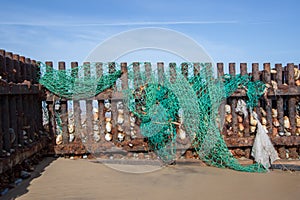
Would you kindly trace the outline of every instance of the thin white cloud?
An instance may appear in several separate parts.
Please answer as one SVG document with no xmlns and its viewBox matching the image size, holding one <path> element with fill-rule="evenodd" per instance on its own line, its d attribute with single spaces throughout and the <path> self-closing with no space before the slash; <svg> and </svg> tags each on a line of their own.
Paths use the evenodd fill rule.
<svg viewBox="0 0 300 200">
<path fill-rule="evenodd" d="M 191 25 L 212 24 L 235 24 L 240 23 L 236 20 L 232 20 L 222 21 L 215 20 L 217 21 L 154 21 L 134 22 L 122 22 L 102 23 L 81 23 L 57 22 L 59 23 L 53 22 L 0 22 L 0 25 L 17 26 L 72 26 L 122 26 L 141 26 L 162 25 Z"/>
</svg>

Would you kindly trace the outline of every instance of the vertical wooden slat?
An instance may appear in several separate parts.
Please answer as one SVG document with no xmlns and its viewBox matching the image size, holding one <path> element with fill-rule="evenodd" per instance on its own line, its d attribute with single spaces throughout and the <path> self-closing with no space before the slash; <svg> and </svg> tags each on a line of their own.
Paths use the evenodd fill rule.
<svg viewBox="0 0 300 200">
<path fill-rule="evenodd" d="M 0 49 L 0 77 L 1 75 L 2 79 L 7 80 L 7 72 L 6 67 L 5 54 L 5 50 Z"/>
<path fill-rule="evenodd" d="M 226 99 L 225 99 L 221 101 L 219 109 L 219 113 L 220 119 L 219 118 L 220 122 L 219 120 L 220 125 L 219 129 L 221 130 L 221 133 L 225 135 L 227 131 L 226 126 L 223 126 L 225 121 L 225 111 Z M 224 64 L 222 63 L 217 63 L 217 74 L 218 78 L 220 78 L 224 76 Z"/>
<path fill-rule="evenodd" d="M 92 101 L 91 99 L 87 99 L 86 101 L 85 99 L 86 105 L 86 130 L 85 128 L 84 133 L 90 143 L 92 141 L 91 136 L 93 132 L 93 110 Z M 89 79 L 91 76 L 91 64 L 89 62 L 85 62 L 83 63 L 84 67 L 84 78 Z"/>
<path fill-rule="evenodd" d="M 25 69 L 26 73 L 25 76 L 25 80 L 32 81 L 31 79 L 32 77 L 31 63 L 31 59 L 29 58 L 25 58 Z"/>
<path fill-rule="evenodd" d="M 48 99 L 47 103 L 47 107 L 49 119 L 49 130 L 51 138 L 55 138 L 56 130 L 56 124 L 54 110 L 54 106 L 53 108 L 54 104 L 53 99 Z M 47 71 L 51 69 L 52 67 L 53 69 L 53 62 L 49 61 L 45 62 L 45 63 L 49 68 L 48 67 Z M 54 143 L 54 140 L 53 141 Z"/>
<path fill-rule="evenodd" d="M 103 100 L 98 100 L 98 114 L 99 124 L 98 122 L 99 129 L 102 129 L 103 130 L 105 126 L 104 123 L 105 123 L 104 112 L 104 104 Z M 103 63 L 96 63 L 95 68 L 96 66 L 96 75 L 97 77 L 101 77 L 103 73 Z M 100 136 L 102 139 L 103 141 L 104 137 L 104 134 L 101 134 Z"/>
<path fill-rule="evenodd" d="M 23 82 L 25 80 L 26 74 L 25 58 L 24 56 L 20 56 L 19 58 L 20 62 L 20 82 Z"/>
<path fill-rule="evenodd" d="M 252 75 L 253 81 L 259 81 L 260 79 L 259 64 L 257 63 L 252 63 Z M 260 122 L 261 120 L 261 115 L 260 108 L 261 104 L 260 106 L 260 101 L 258 101 L 258 103 L 255 109 L 256 114 L 257 112 L 257 116 L 259 120 Z"/>
<path fill-rule="evenodd" d="M 118 140 L 117 135 L 117 131 L 114 130 L 116 130 L 117 122 L 117 104 L 116 100 L 111 99 L 111 105 L 112 121 L 112 130 L 113 138 L 114 140 Z M 109 73 L 114 73 L 116 71 L 116 67 L 114 62 L 110 62 L 112 63 L 109 63 Z M 116 84 L 115 85 L 116 87 Z"/>
<path fill-rule="evenodd" d="M 34 111 L 34 95 L 28 94 L 30 95 L 26 95 L 25 100 L 26 98 L 26 102 L 23 101 L 23 103 L 25 103 L 27 107 L 26 108 L 27 117 L 28 131 L 29 138 L 30 138 L 33 142 L 35 138 L 34 134 L 36 127 L 36 123 L 34 119 L 35 114 Z M 29 80 L 32 84 L 33 80 L 32 67 L 30 58 L 26 58 L 25 60 L 25 64 L 27 68 L 27 79 L 25 80 Z"/>
<path fill-rule="evenodd" d="M 121 69 L 122 73 L 121 80 L 121 84 L 122 90 L 128 90 L 128 72 L 127 63 L 121 63 Z M 130 125 L 129 112 L 126 106 L 124 106 L 124 124 L 122 125 L 126 134 L 126 140 L 128 140 L 130 135 Z M 145 69 L 146 67 L 146 62 L 145 64 Z M 147 74 L 147 71 L 146 72 Z"/>
<path fill-rule="evenodd" d="M 164 82 L 164 63 L 162 62 L 158 62 L 157 64 L 158 78 L 158 82 L 161 84 L 165 83 Z"/>
<path fill-rule="evenodd" d="M 0 104 L 2 107 L 1 112 L 2 110 L 2 121 L 3 145 L 3 149 L 9 152 L 11 147 L 10 143 L 9 128 L 9 121 L 10 117 L 9 106 L 9 99 L 7 95 L 4 96 L 4 97 L 0 99 L 1 103 Z"/>
<path fill-rule="evenodd" d="M 8 74 L 7 78 L 8 76 L 8 82 L 12 82 L 15 83 L 15 73 L 13 63 L 13 56 L 12 52 L 5 52 L 6 60 L 6 69 Z"/>
<path fill-rule="evenodd" d="M 8 95 L 4 95 L 4 96 L 0 98 L 1 101 L 0 106 L 2 106 L 2 113 L 1 112 L 0 114 L 2 114 L 2 122 L 3 144 L 3 149 L 7 151 L 8 152 L 10 152 L 10 147 L 11 149 L 9 130 L 11 114 L 9 111 L 10 106 L 9 99 Z M 10 69 L 7 69 L 7 67 L 10 67 L 10 62 L 8 56 L 7 58 L 8 53 L 2 52 L 6 54 L 3 55 L 5 61 L 3 62 L 7 65 L 5 65 L 4 78 L 5 76 L 5 74 L 9 82 L 11 78 L 9 74 L 8 74 Z M 7 64 L 8 62 L 9 64 L 9 65 Z"/>
<path fill-rule="evenodd" d="M 278 115 L 279 125 L 280 123 L 278 130 L 279 133 L 284 133 L 284 110 L 283 97 L 277 95 L 277 107 Z M 275 64 L 275 67 L 277 72 L 276 76 L 276 80 L 278 87 L 281 87 L 283 83 L 282 79 L 282 75 L 283 71 L 282 64 Z"/>
<path fill-rule="evenodd" d="M 80 135 L 82 130 L 81 125 L 81 113 L 80 104 L 79 100 L 73 100 L 73 110 L 74 120 L 75 132 L 77 136 Z M 74 78 L 78 78 L 78 62 L 71 62 L 72 74 L 72 75 Z"/>
<path fill-rule="evenodd" d="M 176 81 L 176 63 L 169 63 L 169 67 L 170 73 L 169 71 L 170 75 L 170 82 L 173 83 Z"/>
<path fill-rule="evenodd" d="M 288 113 L 290 121 L 291 127 L 291 131 L 292 135 L 295 135 L 296 131 L 296 124 L 295 120 L 296 114 L 296 98 L 294 96 L 290 96 L 288 102 Z M 287 64 L 288 74 L 288 83 L 289 87 L 294 86 L 295 86 L 294 73 L 294 65 L 293 63 L 289 63 Z"/>
<path fill-rule="evenodd" d="M 134 88 L 136 89 L 141 83 L 141 77 L 140 70 L 140 66 L 138 62 L 134 62 L 133 65 L 134 82 Z"/>
<path fill-rule="evenodd" d="M 4 156 L 3 155 L 3 130 L 2 119 L 2 115 L 3 111 L 2 110 L 2 105 L 1 107 L 2 103 L 2 99 L 0 99 L 0 104 L 1 102 L 0 107 L 0 157 Z M 1 60 L 1 56 L 0 54 L 0 58 Z"/>
<path fill-rule="evenodd" d="M 224 64 L 222 63 L 217 63 L 217 76 L 220 77 L 224 76 Z"/>
<path fill-rule="evenodd" d="M 17 128 L 17 119 L 16 100 L 16 96 L 13 94 L 8 97 L 9 101 L 9 113 L 10 111 L 9 118 L 9 127 L 13 129 L 16 135 L 16 138 L 13 144 L 11 145 L 16 146 L 17 146 L 18 141 Z M 14 63 L 13 59 L 13 55 L 10 51 L 9 53 L 6 53 L 6 63 L 8 71 L 9 82 L 13 82 L 14 83 L 16 82 L 15 75 Z"/>
<path fill-rule="evenodd" d="M 0 102 L 0 157 L 2 157 L 3 151 L 2 152 L 3 148 L 3 130 L 2 119 L 3 121 L 2 116 L 3 111 L 2 109 L 2 105 L 3 101 L 1 97 Z M 5 52 L 4 50 L 0 50 L 0 75 L 3 79 L 4 78 L 5 64 Z"/>
<path fill-rule="evenodd" d="M 145 66 L 145 72 L 147 81 L 150 81 L 151 79 L 152 70 L 151 67 L 151 63 L 147 62 L 146 62 L 144 66 Z"/>
<path fill-rule="evenodd" d="M 244 135 L 245 137 L 249 137 L 250 136 L 249 127 L 249 114 L 246 118 L 244 115 L 244 122 L 243 120 L 244 130 Z M 247 63 L 240 63 L 240 71 L 241 75 L 246 75 L 247 73 Z"/>
<path fill-rule="evenodd" d="M 232 118 L 232 125 L 234 136 L 237 136 L 237 124 L 238 122 L 237 117 L 237 113 L 235 111 L 237 104 L 237 99 L 235 98 L 231 98 L 231 102 Z M 237 75 L 236 74 L 235 63 L 229 63 L 229 74 L 233 76 Z"/>
<path fill-rule="evenodd" d="M 61 127 L 62 125 L 62 131 L 63 143 L 66 144 L 68 143 L 68 135 L 69 137 L 68 130 L 68 114 L 67 103 L 68 103 L 67 99 L 62 99 L 61 102 L 61 106 L 60 117 L 62 122 Z M 65 62 L 59 62 L 58 65 L 59 70 L 64 71 L 66 70 Z"/>
<path fill-rule="evenodd" d="M 266 105 L 267 121 L 268 129 L 268 133 L 271 134 L 273 130 L 272 129 L 272 102 L 270 98 L 268 97 L 264 100 L 266 100 Z M 265 63 L 263 64 L 264 68 L 263 79 L 265 83 L 271 85 L 271 70 L 270 63 Z"/>
<path fill-rule="evenodd" d="M 23 102 L 24 96 L 20 94 L 18 94 L 16 99 L 17 111 L 17 118 L 18 129 L 16 133 L 17 135 L 18 133 L 18 143 L 22 146 L 24 146 L 24 142 L 23 127 L 25 125 L 24 120 L 25 115 L 23 106 Z M 25 64 L 25 57 L 17 56 L 14 57 L 14 58 L 18 64 L 19 66 L 19 72 L 18 72 L 16 77 L 18 82 L 23 82 L 24 79 L 22 75 L 22 70 Z"/>
<path fill-rule="evenodd" d="M 187 79 L 188 77 L 188 64 L 186 63 L 182 63 L 181 66 L 181 72 L 183 76 Z"/>
<path fill-rule="evenodd" d="M 194 63 L 193 66 L 193 72 L 194 76 L 196 76 L 200 74 L 200 69 L 201 71 L 200 64 L 201 63 Z"/>
<path fill-rule="evenodd" d="M 17 83 L 23 82 L 21 80 L 20 62 L 19 60 L 20 56 L 16 54 L 15 54 L 13 54 L 13 58 L 15 73 L 15 78 Z"/>
</svg>

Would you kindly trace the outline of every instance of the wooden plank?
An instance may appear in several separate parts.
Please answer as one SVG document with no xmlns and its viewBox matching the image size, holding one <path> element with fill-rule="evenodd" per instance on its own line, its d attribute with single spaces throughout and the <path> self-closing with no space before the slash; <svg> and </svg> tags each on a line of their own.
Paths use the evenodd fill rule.
<svg viewBox="0 0 300 200">
<path fill-rule="evenodd" d="M 249 125 L 249 119 L 250 121 L 249 114 L 246 118 L 244 115 L 243 126 L 244 124 L 244 135 L 245 137 L 249 137 L 250 136 Z M 240 63 L 240 74 L 243 75 L 247 75 L 247 63 Z M 246 99 L 243 100 L 246 101 Z"/>
<path fill-rule="evenodd" d="M 226 143 L 227 147 L 231 148 L 232 147 L 249 147 L 253 146 L 254 138 L 255 137 L 245 137 L 235 138 L 231 138 L 227 137 L 229 138 L 224 138 L 224 139 Z M 300 137 L 296 136 L 285 136 L 281 137 L 278 137 L 270 138 L 274 146 L 296 146 L 300 145 Z"/>
<path fill-rule="evenodd" d="M 170 82 L 173 83 L 176 81 L 176 75 L 177 77 L 176 70 L 176 63 L 169 63 L 169 68 L 170 78 Z"/>
<path fill-rule="evenodd" d="M 232 114 L 232 122 L 233 134 L 234 132 L 233 136 L 236 137 L 237 135 L 237 123 L 238 125 L 237 117 L 237 113 L 235 111 L 237 104 L 237 99 L 235 98 L 230 98 Z M 229 63 L 229 74 L 233 76 L 237 75 L 236 74 L 235 63 Z"/>
<path fill-rule="evenodd" d="M 10 122 L 9 123 L 10 118 L 9 105 L 9 100 L 8 96 L 3 96 L 5 97 L 0 98 L 1 103 L 0 104 L 2 107 L 1 111 L 2 111 L 2 123 L 3 143 L 3 149 L 7 151 L 8 152 L 10 152 L 11 145 L 10 142 L 9 130 Z"/>
<path fill-rule="evenodd" d="M 5 50 L 0 49 L 0 77 L 1 75 L 2 79 L 7 80 L 7 74 L 6 65 L 5 54 Z"/>
<path fill-rule="evenodd" d="M 265 108 L 267 115 L 267 126 L 269 136 L 271 134 L 273 130 L 272 129 L 272 102 L 270 98 L 270 97 L 267 96 L 267 98 L 265 98 L 266 104 L 266 108 Z M 264 68 L 263 79 L 265 83 L 271 85 L 271 70 L 270 63 L 265 63 L 263 64 Z"/>
<path fill-rule="evenodd" d="M 115 101 L 111 100 L 111 105 L 112 121 L 112 132 L 111 132 L 113 136 L 113 140 L 117 141 L 118 140 L 117 135 L 116 126 L 117 128 L 117 101 Z M 116 71 L 116 67 L 114 62 L 110 63 L 109 64 L 109 72 L 110 74 L 115 72 Z M 116 83 L 115 83 L 113 87 L 116 87 Z"/>
<path fill-rule="evenodd" d="M 21 79 L 20 62 L 20 59 L 19 61 L 20 56 L 17 54 L 13 54 L 13 63 L 15 71 L 15 79 L 16 83 L 20 83 L 22 82 Z"/>
<path fill-rule="evenodd" d="M 20 82 L 23 82 L 25 80 L 26 74 L 25 59 L 25 57 L 23 56 L 19 56 L 20 66 Z"/>
<path fill-rule="evenodd" d="M 187 79 L 188 77 L 188 64 L 186 63 L 182 63 L 181 66 L 181 72 L 183 76 Z"/>
<path fill-rule="evenodd" d="M 131 138 L 127 136 L 130 136 L 130 114 L 128 109 L 127 106 L 124 106 L 124 123 L 122 125 L 123 130 L 124 128 L 124 132 L 126 135 L 125 140 L 129 140 Z M 129 85 L 128 84 L 128 72 L 127 63 L 121 63 L 121 69 L 122 73 L 121 80 L 121 84 L 122 90 L 128 90 Z M 148 72 L 149 74 L 149 71 L 147 71 L 147 68 L 149 68 L 149 66 L 146 67 L 147 63 L 145 63 L 146 75 L 146 77 Z"/>
<path fill-rule="evenodd" d="M 226 134 L 227 133 L 227 129 L 225 125 L 224 127 L 225 117 L 225 111 L 226 99 L 225 99 L 221 101 L 219 109 L 219 113 L 220 119 L 219 124 L 220 122 L 220 127 L 219 127 L 221 131 L 222 134 Z M 218 78 L 220 78 L 221 79 L 224 75 L 224 64 L 222 63 L 217 63 L 217 74 Z"/>
<path fill-rule="evenodd" d="M 290 96 L 288 100 L 288 115 L 290 122 L 291 127 L 291 131 L 292 135 L 296 135 L 296 120 L 295 122 L 296 114 L 296 103 L 297 99 L 293 96 Z M 288 85 L 291 86 L 295 86 L 294 75 L 294 64 L 292 63 L 288 63 L 287 67 L 288 71 Z"/>
<path fill-rule="evenodd" d="M 140 84 L 141 86 L 141 77 L 140 70 L 140 66 L 138 62 L 134 62 L 133 65 L 134 82 L 134 88 L 137 89 Z"/>
<path fill-rule="evenodd" d="M 164 63 L 162 62 L 158 62 L 157 64 L 158 78 L 158 82 L 163 85 L 164 81 Z"/>
<path fill-rule="evenodd" d="M 74 122 L 76 136 L 79 136 L 81 133 L 82 128 L 81 127 L 81 113 L 80 104 L 79 100 L 73 100 L 73 106 Z M 72 76 L 76 78 L 78 78 L 78 62 L 71 62 Z"/>
<path fill-rule="evenodd" d="M 31 59 L 29 58 L 25 58 L 25 72 L 26 70 L 25 76 L 25 80 L 31 81 L 32 83 L 32 78 L 31 63 Z"/>
<path fill-rule="evenodd" d="M 98 104 L 98 120 L 99 120 L 98 124 L 100 132 L 100 136 L 101 140 L 104 140 L 104 135 L 103 133 L 102 135 L 102 130 L 104 134 L 104 131 L 105 124 L 104 111 L 104 99 L 100 100 L 97 100 Z M 97 77 L 101 77 L 103 74 L 103 64 L 101 63 L 96 63 L 96 73 Z"/>
<path fill-rule="evenodd" d="M 149 82 L 151 79 L 152 72 L 151 63 L 147 62 L 145 64 L 145 72 L 147 81 Z"/>
<path fill-rule="evenodd" d="M 53 104 L 54 98 L 51 99 L 50 98 L 48 102 L 47 100 L 47 107 L 49 119 L 49 127 L 50 137 L 54 139 L 56 134 L 56 123 L 54 111 L 54 106 Z M 54 62 L 48 61 L 44 63 L 49 67 L 49 71 L 51 67 L 52 69 L 53 67 L 53 63 Z M 52 144 L 54 145 L 55 140 L 51 141 L 53 142 Z M 50 91 L 47 92 L 50 93 Z"/>
<path fill-rule="evenodd" d="M 259 65 L 258 63 L 252 63 L 252 77 L 253 81 L 258 81 L 260 80 Z M 256 107 L 254 109 L 257 114 L 259 121 L 261 121 L 261 116 L 262 118 L 260 110 L 260 101 L 258 101 L 258 103 Z M 245 94 L 246 96 L 246 93 Z"/>
<path fill-rule="evenodd" d="M 277 98 L 277 106 L 278 116 L 279 124 L 278 131 L 279 133 L 283 133 L 284 131 L 284 108 L 283 99 L 281 95 L 278 95 Z M 276 72 L 277 70 L 276 78 L 277 86 L 280 87 L 281 87 L 283 82 L 282 81 L 282 75 L 283 69 L 281 64 L 275 64 Z"/>
<path fill-rule="evenodd" d="M 196 76 L 200 74 L 200 69 L 201 71 L 200 67 L 200 63 L 194 63 L 193 66 L 193 72 L 194 76 Z"/>
<path fill-rule="evenodd" d="M 62 124 L 61 123 L 62 129 L 62 134 L 63 142 L 64 144 L 68 143 L 69 140 L 68 139 L 69 135 L 68 130 L 68 110 L 67 106 L 68 102 L 67 100 L 59 102 L 61 103 L 61 105 L 60 116 Z M 59 62 L 58 65 L 58 69 L 62 71 L 65 71 L 66 69 L 65 62 Z"/>
<path fill-rule="evenodd" d="M 2 106 L 2 97 L 0 100 L 0 159 L 3 155 L 3 150 L 2 152 L 3 148 L 3 130 L 2 126 L 3 128 L 2 121 L 3 123 L 2 115 L 3 111 L 2 108 L 1 104 Z"/>
<path fill-rule="evenodd" d="M 6 62 L 6 67 L 8 75 L 8 82 L 16 83 L 14 82 L 16 82 L 15 75 L 15 70 L 13 64 L 13 56 L 12 52 L 5 52 Z"/>
</svg>

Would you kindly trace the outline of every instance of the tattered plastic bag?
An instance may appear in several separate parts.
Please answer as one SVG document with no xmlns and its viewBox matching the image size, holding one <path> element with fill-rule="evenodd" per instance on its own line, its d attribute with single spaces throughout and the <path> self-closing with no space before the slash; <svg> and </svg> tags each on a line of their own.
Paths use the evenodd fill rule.
<svg viewBox="0 0 300 200">
<path fill-rule="evenodd" d="M 261 123 L 258 119 L 257 114 L 254 112 L 252 112 L 253 117 L 258 121 L 257 127 L 257 131 L 253 146 L 251 155 L 254 157 L 256 162 L 261 164 L 267 169 L 269 169 L 271 165 L 275 160 L 279 159 L 278 155 L 268 135 L 267 136 L 267 132 L 264 128 Z"/>
</svg>

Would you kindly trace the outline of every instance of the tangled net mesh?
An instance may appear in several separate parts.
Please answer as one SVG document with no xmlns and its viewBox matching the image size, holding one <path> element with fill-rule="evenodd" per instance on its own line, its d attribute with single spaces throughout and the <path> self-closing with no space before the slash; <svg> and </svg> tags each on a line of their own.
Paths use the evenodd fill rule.
<svg viewBox="0 0 300 200">
<path fill-rule="evenodd" d="M 247 105 L 250 110 L 257 104 L 259 98 L 263 93 L 265 86 L 261 81 L 252 81 L 250 76 L 246 75 L 238 75 L 234 76 L 226 75 L 217 79 L 214 75 L 210 64 L 200 64 L 200 71 L 193 76 L 189 77 L 185 77 L 182 73 L 181 69 L 174 64 L 173 73 L 157 73 L 158 70 L 146 71 L 136 71 L 132 65 L 128 66 L 128 76 L 129 88 L 123 91 L 124 103 L 133 114 L 140 119 L 141 123 L 140 128 L 142 135 L 148 139 L 149 148 L 155 152 L 166 164 L 176 159 L 176 142 L 178 126 L 178 121 L 182 121 L 183 126 L 192 145 L 201 160 L 212 166 L 223 168 L 228 168 L 240 171 L 251 172 L 266 172 L 266 170 L 261 164 L 257 163 L 243 167 L 234 156 L 230 153 L 220 132 L 221 120 L 219 114 L 219 109 L 221 102 L 228 97 L 239 88 L 246 88 L 247 94 Z M 87 78 L 74 76 L 74 70 L 79 70 L 85 66 L 66 72 L 50 69 L 41 78 L 40 83 L 52 92 L 60 96 L 68 98 L 85 98 L 89 95 L 94 96 L 108 88 L 112 87 L 117 80 L 122 75 L 120 70 L 115 71 L 97 78 Z M 186 63 L 190 68 L 194 65 Z M 178 113 L 182 113 L 181 118 Z M 77 88 L 79 84 L 81 88 Z"/>
</svg>

